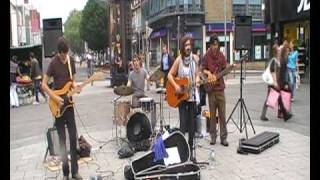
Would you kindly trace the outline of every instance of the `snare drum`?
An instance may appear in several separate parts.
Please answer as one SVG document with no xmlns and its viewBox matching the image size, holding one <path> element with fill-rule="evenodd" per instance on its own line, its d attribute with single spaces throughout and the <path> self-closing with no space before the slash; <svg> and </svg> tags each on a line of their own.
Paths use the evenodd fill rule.
<svg viewBox="0 0 320 180">
<path fill-rule="evenodd" d="M 130 101 L 128 100 L 118 100 L 120 101 L 116 102 L 115 107 L 115 120 L 114 124 L 115 123 L 118 125 L 126 125 L 128 118 L 128 116 L 130 112 Z"/>
<path fill-rule="evenodd" d="M 150 97 L 144 97 L 146 98 L 141 98 L 139 99 L 141 106 L 142 110 L 145 112 L 151 112 L 154 108 L 154 100 Z"/>
</svg>

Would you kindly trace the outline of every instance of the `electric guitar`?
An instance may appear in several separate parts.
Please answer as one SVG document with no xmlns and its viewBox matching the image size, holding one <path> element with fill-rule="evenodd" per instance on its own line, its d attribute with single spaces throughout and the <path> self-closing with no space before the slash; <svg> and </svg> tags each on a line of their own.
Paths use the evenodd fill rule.
<svg viewBox="0 0 320 180">
<path fill-rule="evenodd" d="M 74 90 L 72 87 L 72 82 L 70 81 L 64 85 L 64 87 L 58 90 L 54 90 L 53 93 L 58 96 L 60 96 L 63 100 L 63 104 L 60 106 L 58 102 L 57 102 L 51 98 L 50 97 L 48 102 L 50 110 L 55 118 L 58 118 L 62 116 L 68 107 L 72 107 L 74 103 L 71 99 L 72 95 L 76 93 L 77 92 L 75 88 Z M 87 85 L 91 83 L 90 82 L 95 80 L 101 77 L 105 73 L 101 72 L 96 72 L 98 73 L 95 73 L 89 78 L 82 83 L 80 84 L 80 88 L 82 88 Z"/>
<path fill-rule="evenodd" d="M 180 86 L 181 90 L 181 92 L 176 92 L 174 87 L 169 80 L 166 86 L 167 101 L 170 107 L 177 107 L 181 102 L 181 101 L 189 99 L 189 92 L 191 85 L 191 84 L 188 77 L 179 78 L 178 76 L 178 78 L 174 78 L 174 81 Z M 201 74 L 202 79 L 199 81 L 198 82 L 201 86 L 203 83 L 206 91 L 211 89 L 212 87 L 217 81 L 219 79 L 230 72 L 233 69 L 234 65 L 230 65 L 230 66 L 226 68 L 218 74 L 216 75 L 216 79 L 213 81 L 208 79 L 204 73 Z"/>
</svg>

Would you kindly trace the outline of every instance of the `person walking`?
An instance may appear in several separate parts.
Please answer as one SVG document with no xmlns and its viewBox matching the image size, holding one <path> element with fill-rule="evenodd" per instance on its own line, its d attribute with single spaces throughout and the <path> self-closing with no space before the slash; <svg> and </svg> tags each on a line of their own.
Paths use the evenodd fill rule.
<svg viewBox="0 0 320 180">
<path fill-rule="evenodd" d="M 292 40 L 291 40 L 289 45 L 290 49 L 290 52 L 288 56 L 287 71 L 287 76 L 290 89 L 292 94 L 291 101 L 294 101 L 294 96 L 296 88 L 296 73 L 298 70 L 298 53 L 297 48 L 294 44 Z"/>
<path fill-rule="evenodd" d="M 34 86 L 34 91 L 36 99 L 35 100 L 34 105 L 38 105 L 40 103 L 39 98 L 39 92 L 40 92 L 44 99 L 47 101 L 47 98 L 45 94 L 41 88 L 42 74 L 42 72 L 40 68 L 38 60 L 35 57 L 34 53 L 32 52 L 30 52 L 29 57 L 29 63 L 28 61 L 30 68 L 30 78 L 32 79 Z"/>
<path fill-rule="evenodd" d="M 286 58 L 288 57 L 287 55 L 289 52 L 289 47 L 288 45 L 284 45 L 281 49 L 278 45 L 274 45 L 272 49 L 273 57 L 271 60 L 270 65 L 270 71 L 272 75 L 274 84 L 268 86 L 268 91 L 266 99 L 263 105 L 262 112 L 260 116 L 261 121 L 266 121 L 270 120 L 266 117 L 267 108 L 268 108 L 267 104 L 267 100 L 270 93 L 270 90 L 273 89 L 279 92 L 282 90 L 287 90 L 288 86 L 286 82 L 286 75 L 287 63 Z M 281 97 L 279 95 L 278 104 L 279 105 L 278 116 L 280 118 L 284 118 L 285 122 L 286 121 L 292 117 L 292 114 L 287 111 L 284 107 L 283 102 Z"/>
</svg>

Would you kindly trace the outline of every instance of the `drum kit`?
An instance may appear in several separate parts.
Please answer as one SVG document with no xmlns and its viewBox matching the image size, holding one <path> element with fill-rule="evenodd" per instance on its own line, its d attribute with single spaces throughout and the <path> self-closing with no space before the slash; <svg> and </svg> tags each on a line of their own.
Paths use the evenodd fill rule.
<svg viewBox="0 0 320 180">
<path fill-rule="evenodd" d="M 165 93 L 165 88 L 158 88 L 156 92 L 160 94 L 160 102 L 156 102 L 152 97 L 143 97 L 139 99 L 140 103 L 140 108 L 132 108 L 129 100 L 119 99 L 122 97 L 129 96 L 133 94 L 134 92 L 132 88 L 124 85 L 122 85 L 114 88 L 114 93 L 119 96 L 113 100 L 114 110 L 113 120 L 113 124 L 116 125 L 116 136 L 118 139 L 118 126 L 122 126 L 126 127 L 127 137 L 130 142 L 134 142 L 143 140 L 150 137 L 152 133 L 156 133 L 157 116 L 156 109 L 156 105 L 159 104 L 160 106 L 160 132 L 163 132 L 163 124 L 164 120 L 163 113 L 163 96 Z M 156 70 L 148 79 L 150 81 L 158 81 L 166 75 L 160 70 Z"/>
</svg>

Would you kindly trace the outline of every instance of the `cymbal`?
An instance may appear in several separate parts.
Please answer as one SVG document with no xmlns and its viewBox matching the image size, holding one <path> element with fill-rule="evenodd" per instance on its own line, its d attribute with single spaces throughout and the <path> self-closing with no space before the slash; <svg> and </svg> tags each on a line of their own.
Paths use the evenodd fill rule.
<svg viewBox="0 0 320 180">
<path fill-rule="evenodd" d="M 122 86 L 119 86 L 115 88 L 114 89 L 114 93 L 120 96 L 125 96 L 132 95 L 134 92 L 134 90 L 130 87 L 124 85 L 120 85 Z"/>
<path fill-rule="evenodd" d="M 148 80 L 151 81 L 157 81 L 164 77 L 165 75 L 166 74 L 159 69 L 158 69 L 152 73 Z"/>
</svg>

